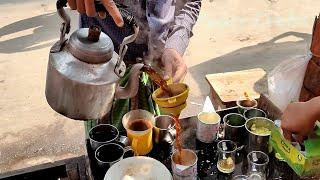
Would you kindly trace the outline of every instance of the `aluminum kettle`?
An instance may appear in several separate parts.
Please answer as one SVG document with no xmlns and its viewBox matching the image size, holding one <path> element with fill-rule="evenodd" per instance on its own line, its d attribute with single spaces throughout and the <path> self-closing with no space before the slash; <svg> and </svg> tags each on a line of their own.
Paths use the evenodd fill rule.
<svg viewBox="0 0 320 180">
<path fill-rule="evenodd" d="M 87 28 L 81 28 L 72 33 L 68 39 L 64 36 L 70 32 L 70 19 L 63 7 L 66 6 L 67 0 L 57 0 L 57 7 L 58 13 L 64 21 L 61 26 L 60 33 L 60 40 L 53 45 L 50 51 L 47 70 L 46 87 L 45 93 L 48 104 L 57 112 L 70 118 L 80 120 L 100 119 L 105 117 L 111 109 L 114 98 L 126 99 L 135 96 L 138 90 L 140 70 L 144 64 L 135 64 L 131 69 L 129 81 L 125 87 L 120 87 L 117 82 L 125 75 L 126 67 L 123 58 L 128 48 L 126 44 L 133 42 L 136 38 L 139 30 L 132 15 L 124 9 L 120 9 L 120 12 L 123 17 L 125 24 L 133 29 L 134 33 L 123 40 L 119 50 L 119 55 L 114 51 L 114 47 L 111 39 L 105 33 L 101 32 L 101 28 L 94 26 Z M 96 9 L 104 9 L 103 5 L 96 1 Z"/>
</svg>

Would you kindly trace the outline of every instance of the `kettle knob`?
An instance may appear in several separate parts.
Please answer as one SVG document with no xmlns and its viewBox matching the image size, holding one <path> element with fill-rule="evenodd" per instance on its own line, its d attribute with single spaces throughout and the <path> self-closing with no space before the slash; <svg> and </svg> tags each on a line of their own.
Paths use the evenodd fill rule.
<svg viewBox="0 0 320 180">
<path fill-rule="evenodd" d="M 90 41 L 94 42 L 98 42 L 100 37 L 101 31 L 101 27 L 94 25 L 90 26 L 90 27 L 88 31 L 88 35 L 87 39 Z"/>
</svg>

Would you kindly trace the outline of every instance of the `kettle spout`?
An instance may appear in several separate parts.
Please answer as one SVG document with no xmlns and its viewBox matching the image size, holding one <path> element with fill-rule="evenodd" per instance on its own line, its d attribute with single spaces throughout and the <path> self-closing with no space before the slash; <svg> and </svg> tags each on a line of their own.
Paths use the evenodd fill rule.
<svg viewBox="0 0 320 180">
<path fill-rule="evenodd" d="M 118 86 L 115 93 L 115 98 L 120 99 L 126 99 L 134 97 L 137 93 L 139 88 L 139 78 L 141 73 L 140 69 L 141 70 L 144 65 L 145 64 L 139 63 L 134 65 L 133 66 L 129 73 L 130 76 L 128 81 L 125 87 Z"/>
</svg>

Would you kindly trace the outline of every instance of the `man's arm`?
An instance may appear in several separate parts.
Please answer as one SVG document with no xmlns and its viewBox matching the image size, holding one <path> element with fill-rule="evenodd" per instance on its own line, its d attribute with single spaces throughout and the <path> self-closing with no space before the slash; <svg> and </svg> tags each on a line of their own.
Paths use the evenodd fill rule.
<svg viewBox="0 0 320 180">
<path fill-rule="evenodd" d="M 189 39 L 192 35 L 192 29 L 196 22 L 198 18 L 201 6 L 201 0 L 147 0 L 147 17 L 150 29 L 150 45 L 153 47 L 162 49 L 163 47 L 177 50 L 181 55 L 183 55 L 189 43 Z"/>
<path fill-rule="evenodd" d="M 187 0 L 187 2 L 180 2 L 184 0 L 177 0 L 177 6 L 179 6 L 179 2 L 184 4 L 181 10 L 180 9 L 175 19 L 173 24 L 170 28 L 170 31 L 168 35 L 168 39 L 167 39 L 165 44 L 165 48 L 170 48 L 175 49 L 181 54 L 179 55 L 183 55 L 189 43 L 189 40 L 192 36 L 192 30 L 198 18 L 200 12 L 201 4 L 201 0 Z"/>
<path fill-rule="evenodd" d="M 147 16 L 150 29 L 149 40 L 149 52 L 152 57 L 152 59 L 161 57 L 161 61 L 164 67 L 164 77 L 167 81 L 171 76 L 174 82 L 179 82 L 184 79 L 187 72 L 187 67 L 182 57 L 189 43 L 189 39 L 192 35 L 192 29 L 198 18 L 201 6 L 201 0 L 148 0 L 147 7 Z M 162 52 L 163 48 L 165 50 Z"/>
</svg>

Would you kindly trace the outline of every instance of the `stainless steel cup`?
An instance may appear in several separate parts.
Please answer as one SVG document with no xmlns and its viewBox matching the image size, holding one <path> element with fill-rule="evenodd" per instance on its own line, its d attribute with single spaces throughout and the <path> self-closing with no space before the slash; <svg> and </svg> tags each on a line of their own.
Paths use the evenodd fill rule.
<svg viewBox="0 0 320 180">
<path fill-rule="evenodd" d="M 197 117 L 198 117 L 196 135 L 197 139 L 202 142 L 207 143 L 211 143 L 215 140 L 217 139 L 217 134 L 219 130 L 221 118 L 216 112 L 200 112 Z"/>
<path fill-rule="evenodd" d="M 267 116 L 265 112 L 263 110 L 255 108 L 250 109 L 246 110 L 245 110 L 243 114 L 246 119 L 250 119 L 256 117 L 262 117 L 266 118 Z"/>
<path fill-rule="evenodd" d="M 223 119 L 224 123 L 224 139 L 234 141 L 232 142 L 236 142 L 239 147 L 245 144 L 245 141 L 247 137 L 247 133 L 245 127 L 246 119 L 240 114 L 235 113 L 231 113 L 226 115 L 225 115 Z"/>
<path fill-rule="evenodd" d="M 197 180 L 197 164 L 198 158 L 195 152 L 189 149 L 182 149 L 181 152 L 181 162 L 177 162 L 179 161 L 178 155 L 179 157 L 179 152 L 177 151 L 174 152 L 171 157 L 171 165 L 172 169 L 173 177 L 174 180 Z"/>
<path fill-rule="evenodd" d="M 131 143 L 130 139 L 126 136 L 124 136 L 120 135 L 119 138 L 119 142 L 124 145 L 124 147 L 132 145 L 131 144 Z"/>
<path fill-rule="evenodd" d="M 132 156 L 135 154 L 130 146 L 124 147 L 117 143 L 107 143 L 109 144 L 105 144 L 98 147 L 95 152 L 95 158 L 99 167 L 105 170 L 109 169 L 112 165 L 118 162 L 124 158 L 124 156 L 128 157 L 130 157 L 125 155 L 128 153 Z"/>
<path fill-rule="evenodd" d="M 118 140 L 119 135 L 119 131 L 118 130 L 115 126 L 108 124 L 99 124 L 91 129 L 89 132 L 89 138 L 91 147 L 94 152 L 99 146 L 100 146 L 104 144 L 110 143 Z"/>
<path fill-rule="evenodd" d="M 247 152 L 256 151 L 261 151 L 266 153 L 267 155 L 269 152 L 269 139 L 271 131 L 275 126 L 273 121 L 269 119 L 261 117 L 257 117 L 247 120 L 245 127 L 248 133 L 247 148 Z M 270 130 L 270 133 L 260 134 L 255 133 L 252 129 L 254 124 L 255 128 L 259 128 L 264 127 Z"/>
<path fill-rule="evenodd" d="M 161 115 L 156 117 L 155 118 L 155 125 L 153 128 L 153 138 L 155 143 L 165 142 L 169 142 L 169 143 L 173 142 L 174 139 L 176 134 L 175 127 L 175 123 L 173 117 L 172 117 L 168 115 Z"/>
<path fill-rule="evenodd" d="M 251 109 L 252 108 L 256 108 L 258 104 L 256 100 L 252 99 L 254 100 L 238 100 L 237 99 L 236 104 L 238 107 L 238 112 L 241 114 L 243 114 L 245 110 Z"/>
</svg>

